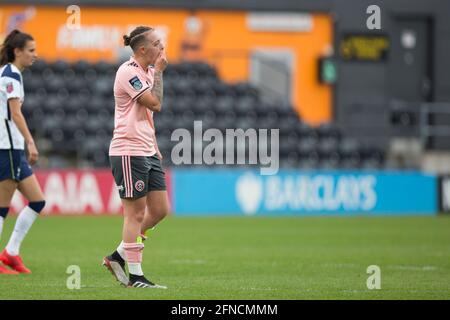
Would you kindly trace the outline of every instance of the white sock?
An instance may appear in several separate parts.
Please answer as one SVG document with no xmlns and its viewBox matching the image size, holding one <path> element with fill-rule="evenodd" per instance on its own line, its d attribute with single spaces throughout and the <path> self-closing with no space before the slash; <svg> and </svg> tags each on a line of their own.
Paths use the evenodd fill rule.
<svg viewBox="0 0 450 320">
<path fill-rule="evenodd" d="M 18 217 L 15 225 L 14 230 L 8 243 L 6 247 L 6 251 L 11 255 L 14 256 L 19 254 L 21 244 L 26 235 L 33 224 L 38 215 L 34 210 L 27 206 L 20 213 Z"/>
<path fill-rule="evenodd" d="M 1 215 L 0 218 L 0 240 L 1 238 L 2 232 L 4 221 L 4 219 Z"/>
<path fill-rule="evenodd" d="M 121 242 L 117 248 L 116 250 L 122 258 L 122 259 L 126 260 L 125 254 L 125 250 L 123 246 L 124 242 L 122 240 Z"/>
<path fill-rule="evenodd" d="M 127 262 L 128 268 L 129 273 L 135 275 L 142 276 L 143 274 L 142 268 L 141 267 L 141 263 L 133 263 Z"/>
</svg>

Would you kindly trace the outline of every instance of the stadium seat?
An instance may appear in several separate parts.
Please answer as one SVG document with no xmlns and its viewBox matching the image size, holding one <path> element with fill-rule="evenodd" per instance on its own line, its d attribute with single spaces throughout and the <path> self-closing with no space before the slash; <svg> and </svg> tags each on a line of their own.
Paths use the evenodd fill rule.
<svg viewBox="0 0 450 320">
<path fill-rule="evenodd" d="M 112 71 L 118 70 L 114 67 L 116 66 L 105 61 L 101 60 L 94 64 L 93 65 L 94 70 L 99 74 L 102 75 L 102 74 L 104 75 L 108 74 Z"/>
<path fill-rule="evenodd" d="M 255 109 L 254 105 L 255 101 L 252 97 L 246 96 L 239 98 L 236 101 L 235 106 L 234 104 L 235 111 L 238 115 L 242 116 Z"/>
<path fill-rule="evenodd" d="M 216 92 L 214 91 L 214 87 L 216 80 L 212 79 L 205 78 L 201 78 L 196 81 L 192 83 L 192 87 L 195 92 L 197 97 L 207 96 L 208 97 L 212 97 L 216 98 Z"/>
<path fill-rule="evenodd" d="M 317 128 L 317 132 L 319 139 L 334 139 L 337 143 L 340 137 L 339 131 L 333 124 L 329 123 L 324 123 L 326 124 L 322 124 Z"/>
<path fill-rule="evenodd" d="M 24 73 L 24 84 L 27 95 L 27 96 L 31 93 L 33 93 L 37 91 L 41 86 L 42 88 L 43 82 L 42 77 L 38 74 Z"/>
<path fill-rule="evenodd" d="M 66 86 L 63 75 L 52 74 L 51 76 L 47 76 L 47 78 L 44 77 L 43 82 L 48 93 L 55 93 L 60 89 Z"/>
<path fill-rule="evenodd" d="M 278 115 L 275 111 L 271 111 L 265 115 L 261 118 L 258 118 L 258 124 L 259 128 L 264 129 L 276 129 L 279 127 L 278 124 Z"/>
<path fill-rule="evenodd" d="M 297 153 L 297 151 L 298 137 L 295 135 L 292 135 L 284 137 L 284 139 L 280 139 L 279 144 L 279 148 L 280 156 L 284 157 L 288 155 L 289 153 L 293 152 Z"/>
<path fill-rule="evenodd" d="M 235 128 L 237 116 L 236 115 L 234 112 L 231 111 L 224 114 L 220 115 L 220 121 L 217 121 L 215 125 L 216 128 L 220 130 L 224 133 L 227 132 L 224 130 Z"/>
<path fill-rule="evenodd" d="M 89 85 L 83 77 L 79 76 L 74 76 L 69 82 L 69 79 L 66 83 L 66 88 L 70 91 L 68 92 L 74 93 L 78 92 L 85 88 L 88 89 L 89 89 Z M 97 88 L 91 88 L 94 90 Z"/>
<path fill-rule="evenodd" d="M 359 150 L 360 146 L 356 140 L 352 138 L 345 138 L 340 142 L 339 147 L 339 154 L 341 158 L 341 164 L 343 168 L 359 168 L 361 163 L 361 154 Z"/>
<path fill-rule="evenodd" d="M 70 68 L 70 67 L 69 63 L 64 60 L 57 60 L 54 62 L 49 64 L 49 66 L 55 74 L 63 74 L 66 70 Z"/>
<path fill-rule="evenodd" d="M 237 97 L 250 97 L 257 98 L 259 94 L 257 89 L 249 83 L 241 82 L 242 83 L 238 83 L 231 87 Z"/>
<path fill-rule="evenodd" d="M 332 123 L 324 123 L 317 127 L 313 127 L 302 121 L 292 105 L 285 101 L 269 102 L 263 100 L 258 89 L 248 82 L 229 84 L 219 79 L 217 71 L 213 66 L 203 62 L 185 62 L 169 64 L 164 74 L 164 94 L 163 111 L 153 115 L 161 151 L 169 158 L 164 160 L 166 165 L 170 163 L 170 151 L 175 142 L 170 141 L 171 133 L 178 128 L 186 128 L 192 133 L 194 120 L 202 120 L 203 132 L 209 128 L 217 128 L 224 133 L 226 129 L 280 129 L 280 163 L 283 167 L 296 168 L 381 168 L 385 160 L 384 151 L 370 146 L 361 146 L 355 138 L 343 136 L 340 130 Z M 113 89 L 114 77 L 118 64 L 101 61 L 93 64 L 82 60 L 72 63 L 60 60 L 49 63 L 38 59 L 31 68 L 23 73 L 27 93 L 23 109 L 30 127 L 38 140 L 40 139 L 45 152 L 58 154 L 49 156 L 51 164 L 64 163 L 59 154 L 72 154 L 76 159 L 75 163 L 81 166 L 108 166 L 107 152 L 112 134 L 114 123 L 114 104 Z M 408 126 L 416 120 L 399 108 L 394 110 L 392 120 L 397 125 Z"/>
<path fill-rule="evenodd" d="M 319 138 L 317 131 L 313 128 L 307 124 L 303 122 L 301 122 L 296 128 L 297 133 L 303 138 L 307 138 L 314 141 L 315 142 L 317 142 Z"/>
<path fill-rule="evenodd" d="M 95 69 L 93 68 L 89 68 L 87 69 L 86 69 L 83 75 L 85 81 L 87 81 L 89 83 L 94 83 L 96 80 L 98 75 Z M 73 71 L 72 69 L 71 71 Z"/>
<path fill-rule="evenodd" d="M 219 114 L 224 114 L 228 112 L 233 111 L 234 107 L 234 99 L 230 96 L 221 96 L 220 98 L 219 96 L 215 104 L 215 108 Z"/>
<path fill-rule="evenodd" d="M 33 74 L 37 74 L 38 75 L 42 73 L 44 69 L 48 67 L 48 65 L 46 61 L 42 59 L 37 59 L 33 64 L 30 69 L 30 70 Z"/>
<path fill-rule="evenodd" d="M 290 117 L 292 116 L 286 117 L 284 114 L 280 119 L 279 117 L 278 125 L 279 123 L 280 136 L 284 136 L 289 135 L 294 132 L 297 136 L 298 135 L 297 128 L 300 124 L 299 118 L 295 117 Z"/>
</svg>

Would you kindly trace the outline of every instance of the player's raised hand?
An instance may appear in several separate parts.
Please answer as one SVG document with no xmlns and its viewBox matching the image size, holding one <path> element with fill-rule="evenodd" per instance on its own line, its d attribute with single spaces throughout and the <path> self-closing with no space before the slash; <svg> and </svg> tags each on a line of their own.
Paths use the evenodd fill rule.
<svg viewBox="0 0 450 320">
<path fill-rule="evenodd" d="M 156 60 L 155 65 L 155 69 L 158 71 L 164 71 L 168 64 L 167 58 L 166 55 L 165 50 L 162 50 L 160 53 L 160 54 Z"/>
<path fill-rule="evenodd" d="M 30 165 L 34 165 L 37 162 L 39 155 L 38 151 L 35 145 L 34 141 L 31 141 L 27 143 L 28 155 L 28 160 L 30 164 Z"/>
</svg>

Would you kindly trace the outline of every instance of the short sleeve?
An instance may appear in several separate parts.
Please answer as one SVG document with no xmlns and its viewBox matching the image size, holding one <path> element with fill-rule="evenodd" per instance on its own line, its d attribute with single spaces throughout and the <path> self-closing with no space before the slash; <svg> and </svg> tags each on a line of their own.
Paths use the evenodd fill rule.
<svg viewBox="0 0 450 320">
<path fill-rule="evenodd" d="M 3 77 L 2 81 L 2 85 L 4 86 L 2 89 L 6 94 L 7 99 L 20 98 L 21 98 L 21 83 L 15 79 L 8 77 Z"/>
<path fill-rule="evenodd" d="M 123 68 L 119 71 L 118 75 L 118 82 L 122 90 L 132 98 L 132 100 L 136 100 L 140 96 L 148 89 L 150 88 L 146 80 L 141 77 L 138 73 L 133 70 L 133 68 L 127 67 L 128 68 Z"/>
</svg>

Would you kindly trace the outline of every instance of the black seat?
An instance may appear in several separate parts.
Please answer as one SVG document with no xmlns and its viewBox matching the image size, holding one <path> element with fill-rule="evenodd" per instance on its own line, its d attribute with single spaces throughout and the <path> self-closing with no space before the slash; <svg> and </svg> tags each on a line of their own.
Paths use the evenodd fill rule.
<svg viewBox="0 0 450 320">
<path fill-rule="evenodd" d="M 258 127 L 262 129 L 274 129 L 278 128 L 278 116 L 276 112 L 274 111 L 270 111 L 262 117 L 259 117 L 258 120 Z"/>
<path fill-rule="evenodd" d="M 212 66 L 206 63 L 200 62 L 196 64 L 196 67 L 197 71 L 201 77 L 206 78 L 213 79 L 217 79 L 217 70 Z"/>
<path fill-rule="evenodd" d="M 297 147 L 298 143 L 298 139 L 294 136 L 288 136 L 287 138 L 279 140 L 279 148 L 280 156 L 285 157 L 291 152 L 294 152 L 298 153 Z"/>
<path fill-rule="evenodd" d="M 322 158 L 323 157 L 329 157 L 331 154 L 336 153 L 338 152 L 338 148 L 339 146 L 333 140 L 329 139 L 323 139 L 325 140 L 320 140 L 317 147 L 318 151 Z"/>
<path fill-rule="evenodd" d="M 215 123 L 215 127 L 222 131 L 224 134 L 226 129 L 232 129 L 236 127 L 236 118 L 237 120 L 236 114 L 232 111 L 227 112 L 227 113 L 220 115 L 219 119 L 220 120 Z"/>
<path fill-rule="evenodd" d="M 87 61 L 83 60 L 79 60 L 72 64 L 72 69 L 78 74 L 84 75 L 87 69 L 91 68 L 91 66 Z"/>
<path fill-rule="evenodd" d="M 214 82 L 213 86 L 212 90 L 213 89 L 216 95 L 216 96 L 220 96 L 229 95 L 231 92 L 230 87 L 226 84 L 222 82 Z"/>
<path fill-rule="evenodd" d="M 93 68 L 89 68 L 87 69 L 86 69 L 83 75 L 84 79 L 89 83 L 94 83 L 96 80 L 98 76 L 98 75 L 95 69 Z"/>
<path fill-rule="evenodd" d="M 30 71 L 34 74 L 40 74 L 42 73 L 44 69 L 48 67 L 48 65 L 46 61 L 41 59 L 37 59 L 33 64 L 30 69 Z"/>
<path fill-rule="evenodd" d="M 178 81 L 178 80 L 180 77 L 179 73 L 177 69 L 174 64 L 169 64 L 165 70 L 164 72 L 164 76 L 167 81 L 174 81 L 172 82 Z"/>
<path fill-rule="evenodd" d="M 317 148 L 320 160 L 320 168 L 332 169 L 337 168 L 339 165 L 341 157 L 339 153 L 339 147 L 335 140 L 331 139 L 323 139 L 319 141 Z"/>
<path fill-rule="evenodd" d="M 71 133 L 72 140 L 73 138 L 73 143 L 77 144 L 82 143 L 86 140 L 86 133 L 83 128 L 77 127 Z"/>
<path fill-rule="evenodd" d="M 360 146 L 358 142 L 354 139 L 350 138 L 345 138 L 340 142 L 339 147 L 339 154 L 341 158 L 341 164 L 343 168 L 359 168 L 361 161 L 361 155 L 359 150 Z"/>
<path fill-rule="evenodd" d="M 45 112 L 44 112 L 42 107 L 40 106 L 36 106 L 31 112 L 31 116 L 29 117 L 27 117 L 27 122 L 32 123 L 34 128 L 38 130 L 40 130 L 41 123 L 45 116 Z"/>
<path fill-rule="evenodd" d="M 170 109 L 176 116 L 179 112 L 180 114 L 183 112 L 187 110 L 195 110 L 196 103 L 194 102 L 197 101 L 190 96 L 183 96 L 182 98 L 173 100 L 173 103 Z"/>
<path fill-rule="evenodd" d="M 297 131 L 297 127 L 300 126 L 300 122 L 298 118 L 290 116 L 286 117 L 287 116 L 282 116 L 279 120 L 278 122 L 281 136 L 289 135 L 291 133 L 298 133 Z"/>
<path fill-rule="evenodd" d="M 75 93 L 80 91 L 85 88 L 89 90 L 89 88 L 91 88 L 90 84 L 86 82 L 86 81 L 83 77 L 79 76 L 75 76 L 73 79 L 66 81 L 66 84 L 65 84 L 67 88 L 71 93 Z"/>
<path fill-rule="evenodd" d="M 229 113 L 227 112 L 233 111 L 234 107 L 234 99 L 230 96 L 221 96 L 223 97 L 218 97 L 216 101 L 215 102 L 214 106 L 217 113 L 222 114 Z"/>
<path fill-rule="evenodd" d="M 201 96 L 203 97 L 198 97 L 195 101 L 191 102 L 193 103 L 190 109 L 196 114 L 200 114 L 205 112 L 209 110 L 214 110 L 215 104 L 217 100 L 207 96 Z"/>
<path fill-rule="evenodd" d="M 47 114 L 53 114 L 57 108 L 63 108 L 63 104 L 62 102 L 56 94 L 52 94 L 47 97 L 47 99 L 43 105 L 44 109 L 44 112 Z"/>
<path fill-rule="evenodd" d="M 64 108 L 68 114 L 76 114 L 77 111 L 81 108 L 86 108 L 86 106 L 83 102 L 82 104 L 80 97 L 77 95 L 71 94 L 68 99 L 64 102 Z"/>
<path fill-rule="evenodd" d="M 51 137 L 52 132 L 60 128 L 61 126 L 61 119 L 53 115 L 49 116 L 47 116 L 42 120 L 41 129 L 45 137 Z"/>
<path fill-rule="evenodd" d="M 96 114 L 101 110 L 105 108 L 106 110 L 107 105 L 106 101 L 100 96 L 96 95 L 97 96 L 93 96 L 90 100 L 87 101 L 87 110 L 89 113 L 90 114 Z"/>
<path fill-rule="evenodd" d="M 54 71 L 52 72 L 59 74 L 63 74 L 70 66 L 68 62 L 64 60 L 57 60 L 50 64 L 49 63 L 49 67 Z"/>
<path fill-rule="evenodd" d="M 101 76 L 96 78 L 96 80 L 93 84 L 93 88 L 95 93 L 98 95 L 108 96 L 112 96 L 113 94 L 113 87 L 114 79 L 111 78 L 107 76 Z"/>
<path fill-rule="evenodd" d="M 92 66 L 97 73 L 101 75 L 101 74 L 105 75 L 109 73 L 113 68 L 114 71 L 115 66 L 103 60 L 101 60 L 96 63 L 92 65 Z"/>
<path fill-rule="evenodd" d="M 185 110 L 181 115 L 181 116 L 183 123 L 183 127 L 189 129 L 190 131 L 193 127 L 193 122 L 194 122 L 196 117 L 193 111 L 191 110 Z"/>
<path fill-rule="evenodd" d="M 249 97 L 258 98 L 259 94 L 258 89 L 249 83 L 247 82 L 241 82 L 232 86 L 232 89 L 238 97 Z"/>
<path fill-rule="evenodd" d="M 235 112 L 239 115 L 243 115 L 250 111 L 252 111 L 256 109 L 255 105 L 254 107 L 255 102 L 253 98 L 249 97 L 244 97 L 237 99 L 235 105 Z"/>
<path fill-rule="evenodd" d="M 330 123 L 323 123 L 325 124 L 321 124 L 317 129 L 317 132 L 320 139 L 331 139 L 336 141 L 337 142 L 340 138 L 340 133 L 338 129 L 334 124 Z"/>
<path fill-rule="evenodd" d="M 215 84 L 215 80 L 213 80 L 206 78 L 201 78 L 196 81 L 192 83 L 192 87 L 198 97 L 205 96 L 216 97 L 216 93 L 214 90 Z"/>
<path fill-rule="evenodd" d="M 59 89 L 64 88 L 66 84 L 65 85 L 64 77 L 61 75 L 54 74 L 51 76 L 44 80 L 46 90 L 50 93 L 56 93 Z"/>
<path fill-rule="evenodd" d="M 316 130 L 307 124 L 303 122 L 302 122 L 295 128 L 297 129 L 297 133 L 303 138 L 308 138 L 313 140 L 317 142 L 318 140 L 318 134 Z"/>
<path fill-rule="evenodd" d="M 28 97 L 28 94 L 36 92 L 39 88 L 43 87 L 43 81 L 41 76 L 37 74 L 32 74 L 31 76 L 27 76 L 26 80 L 25 78 L 24 80 L 24 84 L 27 95 Z"/>
<path fill-rule="evenodd" d="M 83 127 L 87 135 L 91 136 L 95 136 L 96 132 L 97 131 L 99 127 L 99 123 L 97 118 L 95 117 L 90 117 L 84 122 Z"/>
<path fill-rule="evenodd" d="M 362 167 L 367 168 L 378 168 L 382 166 L 384 161 L 384 156 L 385 158 L 384 152 L 380 149 L 376 147 L 366 145 L 364 146 L 360 146 L 359 150 L 362 158 Z"/>
<path fill-rule="evenodd" d="M 74 137 L 73 136 L 76 131 L 77 130 L 82 127 L 82 122 L 78 119 L 75 117 L 67 117 L 64 122 L 63 130 L 66 135 L 66 136 L 70 137 Z"/>
<path fill-rule="evenodd" d="M 57 97 L 61 100 L 65 102 L 70 98 L 70 94 L 66 87 L 62 87 L 64 88 L 60 88 L 56 93 Z"/>
</svg>

